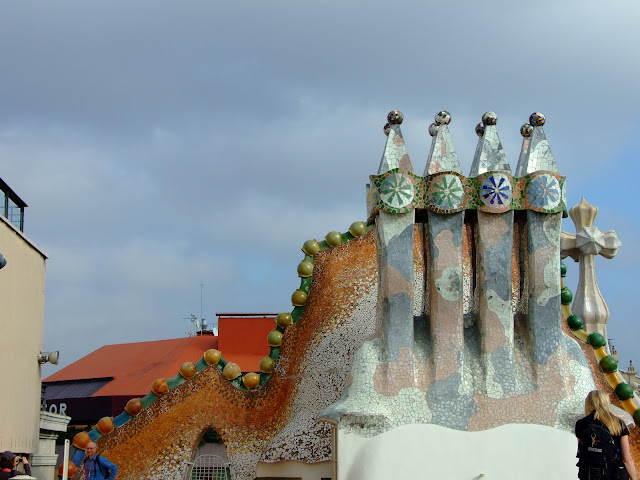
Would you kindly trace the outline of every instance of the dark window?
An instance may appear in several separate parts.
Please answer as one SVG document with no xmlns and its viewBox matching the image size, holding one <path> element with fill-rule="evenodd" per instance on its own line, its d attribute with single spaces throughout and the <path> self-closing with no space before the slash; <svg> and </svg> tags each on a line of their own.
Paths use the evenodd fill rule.
<svg viewBox="0 0 640 480">
<path fill-rule="evenodd" d="M 24 227 L 24 208 L 28 205 L 0 178 L 0 214 L 8 219 L 18 230 L 23 231 Z"/>
</svg>

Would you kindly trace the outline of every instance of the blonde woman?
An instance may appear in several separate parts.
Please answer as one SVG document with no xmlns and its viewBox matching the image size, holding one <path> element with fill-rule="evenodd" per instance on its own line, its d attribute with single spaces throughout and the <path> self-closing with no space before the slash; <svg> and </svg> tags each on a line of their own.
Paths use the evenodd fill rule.
<svg viewBox="0 0 640 480">
<path fill-rule="evenodd" d="M 629 436 L 629 431 L 624 422 L 610 412 L 611 405 L 609 395 L 596 389 L 588 394 L 585 401 L 585 417 L 577 421 L 575 427 L 575 432 L 579 445 L 579 451 L 578 455 L 580 459 L 578 463 L 579 469 L 578 477 L 582 480 L 590 480 L 595 472 L 587 466 L 580 451 L 580 440 L 587 430 L 596 432 L 597 428 L 592 426 L 597 425 L 605 427 L 613 438 L 614 446 L 617 456 L 617 465 L 609 466 L 608 470 L 604 472 L 605 476 L 599 477 L 603 480 L 637 480 L 636 471 L 630 451 Z M 599 440 L 595 440 L 595 433 L 591 445 L 602 446 Z"/>
</svg>

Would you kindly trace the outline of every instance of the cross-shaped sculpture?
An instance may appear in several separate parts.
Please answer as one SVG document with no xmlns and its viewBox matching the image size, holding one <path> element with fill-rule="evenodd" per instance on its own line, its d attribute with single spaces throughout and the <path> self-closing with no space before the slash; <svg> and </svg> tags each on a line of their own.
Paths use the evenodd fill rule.
<svg viewBox="0 0 640 480">
<path fill-rule="evenodd" d="M 571 208 L 569 214 L 572 219 L 576 229 L 576 236 L 562 231 L 560 245 L 562 258 L 569 256 L 579 263 L 579 282 L 572 307 L 572 312 L 582 317 L 587 332 L 598 332 L 606 336 L 606 326 L 609 316 L 609 310 L 599 289 L 596 280 L 594 259 L 597 254 L 609 259 L 614 258 L 622 244 L 613 230 L 609 230 L 603 233 L 593 225 L 598 212 L 598 208 L 586 202 L 584 196 L 579 204 Z"/>
</svg>

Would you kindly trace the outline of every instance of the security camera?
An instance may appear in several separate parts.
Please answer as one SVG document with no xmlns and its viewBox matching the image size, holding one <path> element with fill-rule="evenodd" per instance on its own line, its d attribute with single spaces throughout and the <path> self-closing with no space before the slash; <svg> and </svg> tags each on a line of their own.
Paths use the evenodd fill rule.
<svg viewBox="0 0 640 480">
<path fill-rule="evenodd" d="M 48 362 L 54 365 L 58 365 L 59 355 L 59 351 L 54 351 L 52 352 L 41 352 L 38 356 L 38 361 L 41 365 Z"/>
<path fill-rule="evenodd" d="M 2 256 L 4 255 L 0 254 L 0 269 L 1 269 L 6 266 L 7 262 L 7 260 Z"/>
</svg>

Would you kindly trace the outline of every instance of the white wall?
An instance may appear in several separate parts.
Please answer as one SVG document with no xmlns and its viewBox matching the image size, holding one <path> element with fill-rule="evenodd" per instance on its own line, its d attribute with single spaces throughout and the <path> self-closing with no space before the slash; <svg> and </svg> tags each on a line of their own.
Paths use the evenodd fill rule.
<svg viewBox="0 0 640 480">
<path fill-rule="evenodd" d="M 2 348 L 0 348 L 0 389 L 2 393 L 0 400 L 0 451 L 9 450 L 18 453 L 34 453 L 38 450 L 40 417 L 40 366 L 36 358 L 42 348 L 43 334 L 45 273 L 45 256 L 20 232 L 11 225 L 4 217 L 0 216 L 0 251 L 7 261 L 7 265 L 0 271 L 0 330 L 2 337 Z"/>
<path fill-rule="evenodd" d="M 332 469 L 331 462 L 322 462 L 311 464 L 295 461 L 284 461 L 275 463 L 268 463 L 258 462 L 257 478 L 264 477 L 299 478 L 303 480 L 319 480 L 323 478 L 332 478 L 331 469 Z"/>
<path fill-rule="evenodd" d="M 573 434 L 549 427 L 537 425 L 507 425 L 486 431 L 474 432 L 457 431 L 434 425 L 405 425 L 371 438 L 365 438 L 338 430 L 337 439 L 337 454 L 338 478 L 332 480 L 368 480 L 397 478 L 414 479 L 478 480 L 516 479 L 520 480 L 561 479 L 569 480 L 577 478 L 576 456 L 577 442 Z"/>
</svg>

